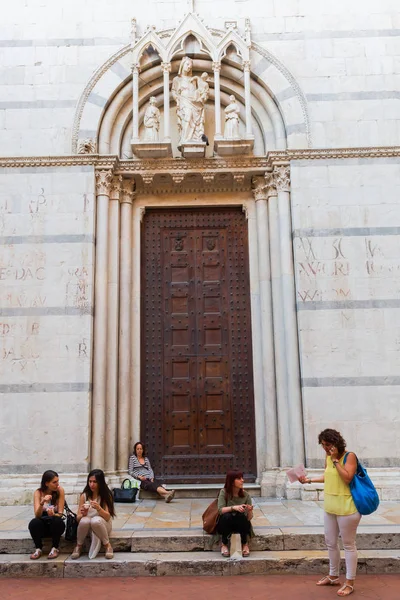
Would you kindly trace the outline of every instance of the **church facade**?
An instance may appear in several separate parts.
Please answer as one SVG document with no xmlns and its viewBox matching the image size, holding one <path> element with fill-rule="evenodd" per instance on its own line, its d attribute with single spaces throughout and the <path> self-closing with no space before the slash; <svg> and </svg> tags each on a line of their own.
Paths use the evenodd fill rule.
<svg viewBox="0 0 400 600">
<path fill-rule="evenodd" d="M 353 2 L 352 14 L 343 13 L 345 6 L 272 0 L 260 8 L 257 2 L 150 2 L 146 16 L 123 0 L 110 5 L 90 0 L 76 12 L 78 2 L 46 3 L 9 14 L 8 38 L 4 40 L 0 110 L 0 337 L 1 341 L 0 400 L 0 502 L 26 501 L 44 469 L 57 469 L 69 490 L 79 488 L 89 468 L 103 468 L 112 482 L 123 476 L 135 440 L 146 443 L 155 471 L 167 483 L 208 484 L 222 482 L 227 469 L 243 469 L 247 481 L 260 483 L 262 495 L 314 498 L 317 491 L 286 484 L 285 469 L 303 462 L 310 470 L 323 467 L 323 454 L 317 443 L 318 432 L 327 427 L 337 428 L 369 468 L 383 500 L 400 497 L 400 443 L 398 435 L 400 368 L 400 111 L 398 90 L 400 50 L 394 1 L 378 3 Z"/>
</svg>

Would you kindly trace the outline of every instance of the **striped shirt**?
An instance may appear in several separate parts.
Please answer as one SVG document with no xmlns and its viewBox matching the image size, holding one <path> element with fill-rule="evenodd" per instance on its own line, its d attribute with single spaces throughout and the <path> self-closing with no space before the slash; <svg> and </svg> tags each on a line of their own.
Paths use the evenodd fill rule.
<svg viewBox="0 0 400 600">
<path fill-rule="evenodd" d="M 144 464 L 141 464 L 138 459 L 135 455 L 131 455 L 129 459 L 128 471 L 131 476 L 137 479 L 143 476 L 147 479 L 154 479 L 154 473 L 151 467 L 150 461 L 146 456 L 144 459 Z"/>
</svg>

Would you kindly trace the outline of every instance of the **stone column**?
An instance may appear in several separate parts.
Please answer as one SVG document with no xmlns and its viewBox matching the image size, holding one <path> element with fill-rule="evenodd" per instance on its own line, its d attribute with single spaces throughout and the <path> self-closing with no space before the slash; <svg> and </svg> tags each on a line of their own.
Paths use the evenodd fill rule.
<svg viewBox="0 0 400 600">
<path fill-rule="evenodd" d="M 251 104 L 251 87 L 250 68 L 251 64 L 250 61 L 243 61 L 244 75 L 245 101 L 246 127 L 246 138 L 251 139 L 254 137 L 252 133 L 252 127 Z"/>
<path fill-rule="evenodd" d="M 271 282 L 270 259 L 267 196 L 268 188 L 263 176 L 253 178 L 253 190 L 256 206 L 257 232 L 259 275 L 261 323 L 263 388 L 265 405 L 267 460 L 266 467 L 272 468 L 279 466 L 276 397 L 274 362 L 274 351 L 272 317 Z"/>
<path fill-rule="evenodd" d="M 105 427 L 106 405 L 106 380 L 107 358 L 107 314 L 108 258 L 108 227 L 109 199 L 112 176 L 112 170 L 95 171 L 97 203 L 96 210 L 97 215 L 96 222 L 96 250 L 95 257 L 94 328 L 93 365 L 92 428 L 91 433 L 91 467 L 104 469 L 105 453 Z"/>
<path fill-rule="evenodd" d="M 278 434 L 280 467 L 292 466 L 289 414 L 289 407 L 287 383 L 285 335 L 282 292 L 280 247 L 278 204 L 277 193 L 272 173 L 266 173 L 265 177 L 268 188 L 268 201 L 271 271 L 274 342 L 275 370 L 278 422 Z"/>
<path fill-rule="evenodd" d="M 163 72 L 163 88 L 164 110 L 164 141 L 169 143 L 170 139 L 170 103 L 169 80 L 169 74 L 171 70 L 171 64 L 162 62 L 161 64 Z"/>
<path fill-rule="evenodd" d="M 284 326 L 286 367 L 287 375 L 287 384 L 289 404 L 289 419 L 292 459 L 293 464 L 304 462 L 304 437 L 299 358 L 298 336 L 295 291 L 294 269 L 291 222 L 290 193 L 290 167 L 286 165 L 274 166 L 273 174 L 278 196 L 278 208 L 281 266 L 282 300 Z"/>
<path fill-rule="evenodd" d="M 108 234 L 108 282 L 107 359 L 106 407 L 105 440 L 105 471 L 115 471 L 116 467 L 117 416 L 118 368 L 118 342 L 119 264 L 119 224 L 120 218 L 119 205 L 122 177 L 113 177 L 110 192 Z"/>
<path fill-rule="evenodd" d="M 132 86 L 133 108 L 133 115 L 132 124 L 133 122 L 132 141 L 135 142 L 139 142 L 139 75 L 140 69 L 138 64 L 132 64 Z"/>
<path fill-rule="evenodd" d="M 131 351 L 131 296 L 132 274 L 132 205 L 134 198 L 134 191 L 135 181 L 126 179 L 123 183 L 122 192 L 120 196 L 121 208 L 120 253 L 120 305 L 119 336 L 119 367 L 118 396 L 118 432 L 117 455 L 117 470 L 126 470 L 128 465 L 130 434 L 131 408 L 130 373 Z"/>
<path fill-rule="evenodd" d="M 214 83 L 215 105 L 215 134 L 214 139 L 222 139 L 221 120 L 221 110 L 220 87 L 220 80 L 221 62 L 213 62 L 212 66 L 214 74 Z"/>
</svg>

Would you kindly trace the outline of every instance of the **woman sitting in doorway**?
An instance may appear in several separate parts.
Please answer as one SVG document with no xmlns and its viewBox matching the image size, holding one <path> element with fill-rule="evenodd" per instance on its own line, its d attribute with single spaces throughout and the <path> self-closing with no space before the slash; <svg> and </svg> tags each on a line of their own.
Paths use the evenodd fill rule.
<svg viewBox="0 0 400 600">
<path fill-rule="evenodd" d="M 247 557 L 250 553 L 248 542 L 248 538 L 254 536 L 254 532 L 251 523 L 253 516 L 253 508 L 251 496 L 243 489 L 244 480 L 242 472 L 232 470 L 227 473 L 224 488 L 220 491 L 218 499 L 218 511 L 220 515 L 217 525 L 217 533 L 221 535 L 222 540 L 221 551 L 222 556 L 229 557 L 230 553 L 228 547 L 229 539 L 233 533 L 239 533 L 241 537 L 242 551 L 242 556 Z"/>
<path fill-rule="evenodd" d="M 59 554 L 59 545 L 61 536 L 65 528 L 65 524 L 62 518 L 64 510 L 64 505 L 65 495 L 64 490 L 59 484 L 59 476 L 54 470 L 48 470 L 43 473 L 40 486 L 34 493 L 34 513 L 35 517 L 29 522 L 29 530 L 32 538 L 35 544 L 35 550 L 30 557 L 33 560 L 40 558 L 42 554 L 43 543 L 41 538 L 46 537 L 52 537 L 52 547 L 47 559 L 55 559 Z"/>
<path fill-rule="evenodd" d="M 115 515 L 113 497 L 111 492 L 106 483 L 103 470 L 95 469 L 89 473 L 86 486 L 81 494 L 79 504 L 77 517 L 78 523 L 77 540 L 77 544 L 70 559 L 77 559 L 81 554 L 83 544 L 87 534 L 91 531 L 92 540 L 88 555 L 91 560 L 96 557 L 100 549 L 102 542 L 105 547 L 105 559 L 113 559 L 113 550 L 109 540 L 109 536 L 112 529 L 112 519 Z"/>
<path fill-rule="evenodd" d="M 146 455 L 146 449 L 144 444 L 140 441 L 135 443 L 133 453 L 129 459 L 128 471 L 130 475 L 141 482 L 140 486 L 142 490 L 156 492 L 168 503 L 175 497 L 175 490 L 166 490 L 162 483 L 154 478 L 154 473 L 151 467 L 150 461 Z"/>
</svg>

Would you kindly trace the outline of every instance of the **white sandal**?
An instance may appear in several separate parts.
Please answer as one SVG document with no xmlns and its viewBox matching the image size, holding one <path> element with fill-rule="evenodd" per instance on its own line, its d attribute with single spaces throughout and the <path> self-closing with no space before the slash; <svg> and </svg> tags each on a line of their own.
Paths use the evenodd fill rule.
<svg viewBox="0 0 400 600">
<path fill-rule="evenodd" d="M 318 586 L 326 586 L 330 585 L 332 586 L 336 586 L 340 585 L 339 577 L 335 577 L 333 580 L 330 575 L 327 575 L 323 577 L 315 584 Z"/>
<path fill-rule="evenodd" d="M 39 559 L 42 555 L 42 550 L 38 548 L 30 555 L 30 559 L 33 560 Z"/>
<path fill-rule="evenodd" d="M 341 597 L 346 597 L 353 593 L 354 591 L 354 586 L 346 583 L 338 590 L 337 595 Z M 343 592 L 347 589 L 345 588 L 349 588 L 351 590 L 347 593 L 341 593 L 339 592 Z"/>
</svg>

